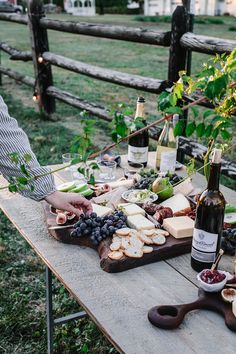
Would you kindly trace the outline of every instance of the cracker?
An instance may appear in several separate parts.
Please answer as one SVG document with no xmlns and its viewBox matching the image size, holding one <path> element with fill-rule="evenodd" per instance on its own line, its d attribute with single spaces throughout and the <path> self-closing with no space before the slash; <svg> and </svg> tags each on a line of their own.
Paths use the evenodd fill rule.
<svg viewBox="0 0 236 354">
<path fill-rule="evenodd" d="M 157 229 L 154 231 L 154 235 L 160 235 L 169 236 L 169 232 L 168 232 L 165 230 L 159 229 Z"/>
<path fill-rule="evenodd" d="M 134 258 L 141 258 L 143 256 L 143 252 L 142 249 L 141 249 L 134 247 L 130 246 L 132 247 L 130 247 L 124 251 L 124 253 L 127 257 Z"/>
<path fill-rule="evenodd" d="M 143 234 L 147 236 L 148 237 L 150 237 L 154 235 L 155 233 L 155 229 L 150 229 L 152 230 L 142 230 Z"/>
<path fill-rule="evenodd" d="M 123 249 L 126 249 L 131 246 L 130 245 L 129 238 L 128 237 L 123 237 L 121 241 L 121 246 L 119 246 Z"/>
<path fill-rule="evenodd" d="M 142 246 L 143 248 L 144 242 L 141 241 L 138 237 L 134 237 L 132 236 L 129 241 L 131 246 L 137 248 L 137 249 L 140 248 L 141 250 Z"/>
<path fill-rule="evenodd" d="M 153 247 L 147 246 L 143 246 L 143 252 L 144 254 L 151 253 L 153 251 Z"/>
<path fill-rule="evenodd" d="M 124 228 L 116 230 L 116 235 L 123 237 L 124 236 L 128 236 L 130 232 L 130 229 L 128 228 Z"/>
<path fill-rule="evenodd" d="M 108 256 L 110 259 L 117 260 L 121 259 L 123 255 L 123 252 L 119 251 L 113 251 L 109 253 L 108 252 Z"/>
<path fill-rule="evenodd" d="M 166 239 L 164 235 L 155 235 L 157 236 L 153 236 L 152 239 L 153 243 L 156 245 L 162 245 L 166 243 Z"/>
<path fill-rule="evenodd" d="M 141 232 L 138 236 L 139 238 L 143 243 L 148 245 L 153 243 L 152 238 L 147 236 L 143 233 Z"/>
<path fill-rule="evenodd" d="M 110 246 L 110 250 L 113 251 L 118 251 L 121 246 L 121 241 L 117 241 L 119 242 L 112 242 Z"/>
</svg>

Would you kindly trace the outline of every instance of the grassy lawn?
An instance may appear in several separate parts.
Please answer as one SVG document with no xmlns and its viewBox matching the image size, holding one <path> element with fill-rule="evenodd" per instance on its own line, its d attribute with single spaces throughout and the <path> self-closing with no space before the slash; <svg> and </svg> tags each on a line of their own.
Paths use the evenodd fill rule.
<svg viewBox="0 0 236 354">
<path fill-rule="evenodd" d="M 46 353 L 46 347 L 44 267 L 27 244 L 20 236 L 5 216 L 0 212 L 0 300 L 0 353 L 15 354 L 39 354 Z M 154 46 L 68 34 L 53 31 L 49 31 L 50 51 L 72 58 L 92 64 L 130 73 L 163 79 L 167 78 L 168 49 Z M 0 89 L 0 93 L 8 105 L 11 115 L 16 117 L 29 136 L 33 148 L 37 154 L 40 163 L 45 164 L 59 163 L 61 159 L 61 154 L 69 150 L 71 140 L 75 133 L 80 131 L 80 118 L 78 110 L 61 103 L 57 102 L 57 110 L 54 118 L 57 122 L 42 120 L 32 100 L 32 89 L 17 83 L 7 77 L 3 77 L 3 85 Z M 121 87 L 82 76 L 54 67 L 53 72 L 55 86 L 73 93 L 85 99 L 111 107 L 115 103 L 126 102 L 133 108 L 138 95 L 143 94 L 147 99 L 147 114 L 152 118 L 156 116 L 156 99 L 155 95 Z M 73 353 L 88 353 L 101 354 L 116 353 L 115 349 L 109 344 L 99 332 L 95 325 L 88 318 L 57 327 L 55 334 L 55 353 L 62 354 Z M 135 27 L 146 26 L 162 31 L 170 30 L 170 23 L 142 23 L 133 20 L 133 16 L 100 16 L 92 18 L 77 18 L 67 15 L 50 16 L 66 20 L 78 20 L 111 24 L 124 24 Z M 24 50 L 29 50 L 29 34 L 26 26 L 0 21 L 0 27 L 1 41 L 5 41 L 14 47 Z M 225 17 L 223 25 L 209 24 L 195 24 L 195 33 L 234 39 L 236 35 L 234 31 L 229 31 L 229 27 L 234 25 L 235 19 Z M 66 290 L 55 280 L 54 284 L 55 298 L 55 314 L 59 316 L 78 310 L 78 305 L 68 294 Z M 11 62 L 5 53 L 1 53 L 2 65 L 33 77 L 32 63 Z M 98 120 L 96 125 L 97 131 L 96 144 L 99 149 L 110 141 L 108 124 Z M 201 54 L 194 54 L 192 70 L 195 74 L 203 62 L 209 57 Z M 235 182 L 224 179 L 225 183 L 236 189 Z"/>
</svg>

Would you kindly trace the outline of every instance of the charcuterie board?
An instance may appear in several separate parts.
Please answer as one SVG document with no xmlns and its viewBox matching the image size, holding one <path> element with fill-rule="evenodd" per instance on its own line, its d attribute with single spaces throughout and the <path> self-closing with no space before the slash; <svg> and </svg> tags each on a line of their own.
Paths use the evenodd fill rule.
<svg viewBox="0 0 236 354">
<path fill-rule="evenodd" d="M 117 260 L 112 259 L 108 257 L 110 250 L 110 245 L 112 241 L 111 237 L 107 238 L 100 243 L 98 247 L 94 246 L 91 242 L 89 237 L 83 236 L 85 237 L 75 238 L 71 237 L 71 232 L 73 229 L 73 225 L 74 221 L 70 221 L 72 227 L 70 228 L 53 230 L 49 228 L 52 226 L 56 226 L 56 219 L 55 215 L 51 213 L 50 206 L 45 203 L 44 205 L 46 220 L 51 236 L 60 242 L 93 248 L 93 249 L 97 251 L 100 258 L 100 265 L 103 270 L 107 272 L 114 273 L 123 271 L 158 261 L 173 257 L 189 252 L 191 247 L 192 238 L 190 237 L 185 238 L 181 239 L 177 239 L 170 235 L 166 239 L 166 244 L 159 246 L 153 246 L 153 252 L 151 253 L 143 254 L 142 258 L 131 258 L 124 255 L 121 259 Z"/>
<path fill-rule="evenodd" d="M 226 302 L 222 300 L 220 292 L 214 293 L 206 292 L 200 288 L 198 294 L 198 299 L 191 303 L 179 305 L 168 305 L 156 306 L 150 309 L 148 313 L 148 318 L 151 323 L 155 326 L 164 329 L 173 329 L 178 327 L 183 322 L 185 315 L 189 312 L 193 310 L 200 309 L 204 309 L 211 310 L 217 312 L 223 316 L 225 321 L 226 326 L 232 331 L 236 331 L 236 318 L 232 311 L 232 304 Z"/>
</svg>

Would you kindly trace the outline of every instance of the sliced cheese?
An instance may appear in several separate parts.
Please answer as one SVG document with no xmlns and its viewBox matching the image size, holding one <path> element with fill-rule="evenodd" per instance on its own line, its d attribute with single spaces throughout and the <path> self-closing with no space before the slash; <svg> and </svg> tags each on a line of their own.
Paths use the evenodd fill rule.
<svg viewBox="0 0 236 354">
<path fill-rule="evenodd" d="M 144 209 L 143 209 L 136 204 L 130 203 L 123 203 L 118 205 L 118 209 L 120 209 L 128 216 L 140 214 L 145 215 L 145 213 Z"/>
<path fill-rule="evenodd" d="M 194 236 L 193 235 L 194 222 L 190 217 L 186 216 L 179 216 L 181 217 L 176 217 L 168 218 L 164 219 L 163 224 L 163 228 L 166 230 L 177 239 Z"/>
<path fill-rule="evenodd" d="M 177 194 L 168 199 L 161 203 L 159 204 L 162 205 L 164 207 L 169 207 L 172 209 L 173 213 L 179 212 L 180 211 L 191 207 L 189 202 L 187 198 L 182 194 L 181 193 L 177 193 Z"/>
<path fill-rule="evenodd" d="M 96 216 L 102 217 L 108 215 L 114 211 L 110 208 L 103 206 L 102 206 L 92 203 L 93 212 L 94 212 L 98 215 Z"/>
<path fill-rule="evenodd" d="M 128 226 L 134 229 L 139 230 L 155 229 L 155 225 L 150 221 L 142 215 L 140 214 L 135 214 L 137 215 L 132 215 L 127 217 L 127 222 Z"/>
</svg>

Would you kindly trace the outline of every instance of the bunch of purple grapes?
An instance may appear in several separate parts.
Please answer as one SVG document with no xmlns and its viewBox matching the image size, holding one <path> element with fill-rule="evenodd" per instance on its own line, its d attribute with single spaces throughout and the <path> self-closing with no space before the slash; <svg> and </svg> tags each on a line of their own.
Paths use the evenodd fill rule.
<svg viewBox="0 0 236 354">
<path fill-rule="evenodd" d="M 101 241 L 114 234 L 116 230 L 127 227 L 126 223 L 127 217 L 122 211 L 115 211 L 113 214 L 102 217 L 97 216 L 94 212 L 89 215 L 81 215 L 79 221 L 75 225 L 75 229 L 71 233 L 71 237 L 78 238 L 84 236 L 89 236 L 94 246 L 98 246 Z"/>
<path fill-rule="evenodd" d="M 233 256 L 235 255 L 236 245 L 236 228 L 229 228 L 224 230 L 223 231 L 223 235 L 222 239 L 221 246 L 225 253 L 230 255 Z"/>
</svg>

